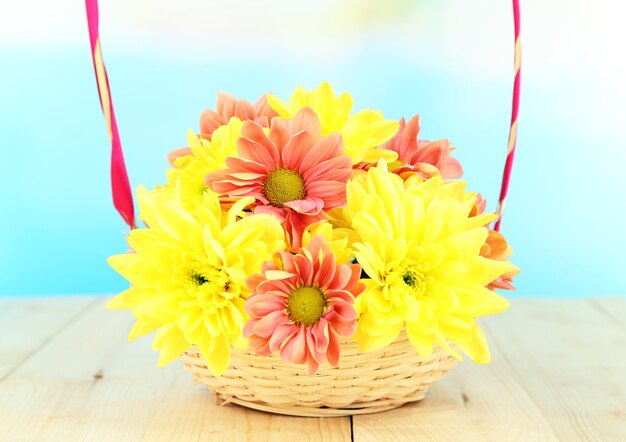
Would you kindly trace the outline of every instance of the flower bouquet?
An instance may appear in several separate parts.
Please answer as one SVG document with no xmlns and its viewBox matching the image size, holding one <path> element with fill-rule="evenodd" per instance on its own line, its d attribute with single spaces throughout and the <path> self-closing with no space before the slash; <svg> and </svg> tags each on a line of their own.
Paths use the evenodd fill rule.
<svg viewBox="0 0 626 442">
<path fill-rule="evenodd" d="M 207 110 L 200 116 L 200 132 L 188 131 L 188 146 L 170 153 L 166 183 L 151 190 L 140 187 L 137 193 L 140 215 L 146 227 L 132 230 L 128 237 L 131 252 L 110 257 L 109 264 L 132 284 L 108 303 L 109 308 L 131 310 L 137 320 L 129 335 L 131 340 L 156 331 L 152 347 L 160 352 L 160 367 L 179 358 L 196 379 L 214 390 L 219 401 L 287 414 L 318 416 L 342 415 L 386 410 L 424 397 L 427 387 L 446 373 L 463 354 L 478 363 L 489 363 L 490 355 L 485 337 L 475 319 L 505 310 L 509 304 L 494 289 L 509 289 L 517 268 L 508 261 L 511 250 L 504 237 L 489 226 L 498 216 L 484 212 L 486 202 L 461 181 L 462 169 L 448 140 L 422 141 L 419 116 L 395 121 L 384 117 L 382 112 L 367 109 L 354 112 L 352 98 L 347 92 L 337 96 L 329 84 L 323 83 L 315 90 L 296 89 L 288 102 L 268 93 L 254 104 L 219 93 L 216 110 Z"/>
</svg>

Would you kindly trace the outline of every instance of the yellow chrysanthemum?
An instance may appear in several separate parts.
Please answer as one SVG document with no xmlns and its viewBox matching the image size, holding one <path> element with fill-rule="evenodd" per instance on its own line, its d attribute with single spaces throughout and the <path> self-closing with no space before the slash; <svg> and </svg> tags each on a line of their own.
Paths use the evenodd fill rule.
<svg viewBox="0 0 626 442">
<path fill-rule="evenodd" d="M 209 173 L 226 167 L 225 162 L 227 157 L 236 155 L 237 147 L 237 141 L 240 137 L 243 122 L 234 116 L 226 125 L 221 126 L 214 131 L 210 141 L 198 136 L 190 129 L 187 134 L 188 143 L 192 154 L 183 156 L 175 160 L 173 169 L 167 171 L 168 182 L 163 189 L 170 192 L 178 186 L 182 203 L 188 211 L 192 211 L 203 202 L 203 195 L 208 189 L 204 180 L 205 176 Z"/>
<path fill-rule="evenodd" d="M 203 194 L 203 202 L 191 215 L 182 205 L 177 193 L 149 192 L 143 187 L 138 189 L 138 201 L 142 218 L 150 228 L 132 230 L 127 240 L 134 253 L 116 255 L 109 258 L 110 265 L 131 283 L 131 287 L 114 298 L 107 304 L 111 308 L 132 310 L 137 320 L 129 335 L 130 341 L 158 329 L 153 342 L 153 349 L 160 350 L 159 367 L 170 363 L 193 344 L 197 345 L 213 375 L 222 375 L 230 362 L 230 343 L 243 349 L 246 343 L 242 336 L 242 329 L 248 318 L 243 305 L 249 294 L 245 283 L 247 276 L 261 271 L 263 262 L 269 259 L 278 250 L 284 250 L 284 232 L 277 219 L 270 215 L 243 216 L 242 208 L 251 203 L 250 198 L 243 198 L 233 205 L 228 212 L 222 212 L 217 196 L 208 192 Z"/>
<path fill-rule="evenodd" d="M 476 195 L 465 191 L 465 182 L 444 183 L 439 176 L 423 182 L 417 175 L 404 182 L 399 176 L 388 172 L 386 164 L 382 161 L 378 166 L 356 176 L 348 185 L 346 215 L 359 238 L 353 245 L 355 257 L 370 278 L 362 280 L 367 286 L 366 291 L 357 298 L 356 305 L 359 315 L 357 332 L 354 337 L 362 351 L 372 351 L 390 344 L 404 327 L 411 342 L 420 355 L 429 356 L 436 342 L 460 360 L 460 354 L 448 343 L 451 342 L 477 362 L 486 364 L 491 359 L 483 333 L 476 323 L 476 317 L 500 312 L 508 307 L 507 300 L 485 287 L 513 267 L 509 262 L 486 259 L 479 255 L 489 231 L 483 226 L 496 217 L 492 214 L 469 217 Z"/>
<path fill-rule="evenodd" d="M 353 100 L 350 94 L 345 92 L 337 97 L 329 83 L 324 82 L 317 89 L 309 91 L 301 87 L 297 87 L 288 104 L 272 94 L 267 95 L 268 103 L 279 116 L 285 118 L 291 118 L 303 107 L 311 107 L 321 119 L 323 136 L 335 132 L 341 133 L 345 147 L 345 153 L 351 156 L 354 164 L 362 162 L 375 162 L 381 159 L 389 162 L 397 159 L 397 153 L 390 150 L 377 148 L 393 137 L 399 129 L 399 122 L 392 120 L 385 120 L 382 112 L 366 109 L 351 115 Z"/>
</svg>

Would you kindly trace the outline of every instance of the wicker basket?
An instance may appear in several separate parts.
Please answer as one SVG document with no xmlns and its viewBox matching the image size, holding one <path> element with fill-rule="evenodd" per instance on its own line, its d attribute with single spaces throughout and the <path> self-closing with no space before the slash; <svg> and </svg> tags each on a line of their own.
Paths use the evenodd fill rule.
<svg viewBox="0 0 626 442">
<path fill-rule="evenodd" d="M 307 375 L 304 366 L 285 362 L 278 356 L 259 356 L 247 351 L 233 350 L 230 367 L 221 378 L 212 376 L 197 349 L 193 347 L 181 357 L 185 369 L 194 374 L 195 381 L 203 383 L 215 392 L 216 402 L 221 405 L 232 403 L 259 410 L 281 414 L 310 417 L 343 416 L 379 412 L 389 410 L 407 403 L 423 399 L 430 384 L 442 378 L 448 370 L 454 367 L 456 360 L 437 345 L 432 355 L 427 358 L 419 357 L 403 331 L 393 343 L 381 350 L 369 353 L 360 353 L 355 342 L 342 342 L 341 356 L 338 368 L 326 364 L 320 365 L 317 375 Z"/>
</svg>

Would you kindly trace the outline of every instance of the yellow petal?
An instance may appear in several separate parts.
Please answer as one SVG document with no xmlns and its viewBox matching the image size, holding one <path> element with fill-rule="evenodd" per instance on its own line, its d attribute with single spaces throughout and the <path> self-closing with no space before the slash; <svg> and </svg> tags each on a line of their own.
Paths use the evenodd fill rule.
<svg viewBox="0 0 626 442">
<path fill-rule="evenodd" d="M 162 325 L 160 321 L 156 321 L 145 318 L 139 318 L 132 328 L 129 334 L 128 339 L 129 341 L 133 341 L 139 337 L 146 335 L 150 333 Z"/>
<path fill-rule="evenodd" d="M 398 159 L 398 153 L 394 151 L 386 149 L 378 148 L 372 148 L 364 151 L 363 154 L 363 161 L 370 163 L 376 163 L 381 160 L 385 162 L 390 163 Z"/>
<path fill-rule="evenodd" d="M 425 334 L 418 326 L 415 322 L 407 323 L 406 328 L 407 335 L 411 343 L 417 352 L 420 356 L 425 358 L 430 356 L 433 352 L 434 346 L 434 339 L 432 335 Z"/>
<path fill-rule="evenodd" d="M 271 94 L 267 94 L 266 96 L 269 106 L 282 118 L 291 118 L 296 113 L 289 110 L 289 105 L 279 98 Z"/>
<path fill-rule="evenodd" d="M 214 376 L 220 376 L 224 374 L 229 365 L 231 352 L 230 348 L 230 344 L 228 340 L 225 336 L 221 336 L 217 337 L 212 337 L 210 342 L 200 343 L 200 350 L 203 358 L 207 364 L 207 366 Z"/>
<path fill-rule="evenodd" d="M 491 361 L 491 357 L 487 342 L 483 332 L 477 325 L 473 331 L 471 338 L 468 342 L 457 343 L 457 346 L 475 362 L 481 364 L 489 364 Z"/>
<path fill-rule="evenodd" d="M 189 348 L 190 344 L 185 339 L 183 333 L 173 323 L 160 329 L 153 342 L 153 348 L 160 349 L 160 353 L 158 362 L 158 366 L 162 367 L 172 362 L 180 356 L 183 352 Z"/>
</svg>

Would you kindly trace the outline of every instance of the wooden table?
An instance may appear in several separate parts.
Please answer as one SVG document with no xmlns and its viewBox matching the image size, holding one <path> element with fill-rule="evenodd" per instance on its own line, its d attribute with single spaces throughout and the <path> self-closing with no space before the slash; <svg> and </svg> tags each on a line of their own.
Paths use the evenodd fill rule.
<svg viewBox="0 0 626 442">
<path fill-rule="evenodd" d="M 347 418 L 295 418 L 257 412 L 236 406 L 217 407 L 209 390 L 191 382 L 191 377 L 177 362 L 163 369 L 156 369 L 157 354 L 151 350 L 148 337 L 129 345 L 125 338 L 133 320 L 130 313 L 105 311 L 103 297 L 0 298 L 0 441 L 119 441 L 156 440 L 171 441 L 213 440 L 228 441 L 426 441 L 493 440 L 626 441 L 626 298 L 597 298 L 585 300 L 515 300 L 511 310 L 483 321 L 492 348 L 493 364 L 481 367 L 470 362 L 459 364 L 445 379 L 434 386 L 423 401 L 385 413 Z"/>
</svg>

